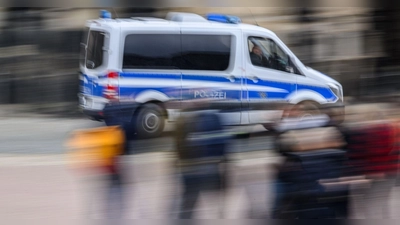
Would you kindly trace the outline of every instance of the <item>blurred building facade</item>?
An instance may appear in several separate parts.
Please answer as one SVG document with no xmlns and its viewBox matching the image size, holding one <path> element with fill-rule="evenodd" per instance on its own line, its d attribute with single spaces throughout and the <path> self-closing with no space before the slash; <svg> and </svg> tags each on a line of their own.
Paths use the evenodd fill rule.
<svg viewBox="0 0 400 225">
<path fill-rule="evenodd" d="M 400 70 L 396 63 L 400 58 L 400 14 L 388 7 L 374 9 L 366 7 L 352 8 L 255 8 L 223 7 L 219 8 L 141 8 L 137 9 L 123 8 L 107 9 L 119 17 L 148 16 L 164 17 L 168 11 L 182 11 L 203 14 L 211 12 L 226 13 L 240 16 L 245 23 L 256 24 L 274 31 L 305 64 L 331 76 L 343 84 L 345 96 L 361 97 L 371 95 L 396 93 L 398 89 Z M 33 103 L 42 104 L 66 102 L 77 102 L 78 78 L 79 45 L 82 35 L 82 29 L 86 20 L 99 17 L 99 8 L 65 8 L 59 9 L 49 8 L 2 8 L 0 12 L 0 59 L 2 67 L 0 87 L 0 103 Z"/>
</svg>

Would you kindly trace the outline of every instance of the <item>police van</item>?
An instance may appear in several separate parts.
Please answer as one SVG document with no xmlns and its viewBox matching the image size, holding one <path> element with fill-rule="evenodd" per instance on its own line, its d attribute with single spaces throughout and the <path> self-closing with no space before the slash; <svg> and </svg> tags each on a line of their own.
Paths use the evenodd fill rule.
<svg viewBox="0 0 400 225">
<path fill-rule="evenodd" d="M 238 110 L 228 111 L 224 117 L 225 125 L 270 124 L 282 115 L 282 110 L 273 108 L 252 108 L 251 105 L 268 105 L 275 102 L 284 102 L 294 105 L 311 104 L 316 107 L 331 105 L 339 105 L 343 103 L 343 93 L 341 84 L 329 77 L 304 65 L 274 33 L 262 27 L 242 23 L 238 17 L 220 14 L 209 14 L 204 16 L 188 13 L 169 13 L 165 19 L 145 17 L 118 19 L 112 19 L 110 12 L 102 11 L 99 19 L 87 21 L 85 35 L 81 45 L 80 78 L 80 106 L 84 113 L 92 118 L 101 120 L 103 107 L 110 101 L 140 103 L 140 107 L 135 112 L 136 122 L 131 126 L 136 126 L 138 134 L 144 137 L 154 137 L 163 132 L 165 121 L 174 121 L 178 118 L 180 110 L 166 107 L 164 103 L 173 100 L 179 100 L 183 98 L 184 93 L 191 93 L 193 99 L 208 98 L 223 100 L 236 105 Z"/>
</svg>

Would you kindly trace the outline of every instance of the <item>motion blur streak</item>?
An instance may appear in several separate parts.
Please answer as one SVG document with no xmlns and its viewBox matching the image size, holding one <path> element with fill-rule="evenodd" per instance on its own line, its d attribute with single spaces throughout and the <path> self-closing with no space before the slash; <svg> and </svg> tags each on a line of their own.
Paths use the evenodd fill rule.
<svg viewBox="0 0 400 225">
<path fill-rule="evenodd" d="M 178 218 L 236 219 L 228 223 L 290 223 L 273 221 L 272 219 L 324 218 L 347 219 L 400 219 L 399 145 L 400 141 L 400 23 L 399 10 L 392 4 L 369 1 L 220 1 L 103 1 L 74 1 L 0 1 L 0 90 L 0 181 L 0 222 L 15 219 L 44 219 L 49 224 L 72 224 L 69 219 L 109 218 L 114 220 L 133 219 L 144 220 L 159 219 L 163 223 L 177 224 Z M 114 124 L 122 129 L 125 142 L 117 144 L 124 151 L 99 156 L 97 151 L 88 152 L 82 147 L 77 157 L 71 157 L 71 146 L 65 145 L 75 131 L 90 130 L 107 127 L 103 121 L 91 121 L 80 112 L 78 99 L 79 87 L 80 43 L 84 35 L 84 26 L 87 20 L 99 18 L 99 9 L 109 10 L 113 18 L 150 17 L 165 18 L 168 12 L 188 12 L 200 14 L 217 13 L 239 16 L 243 22 L 267 28 L 276 33 L 303 63 L 338 81 L 343 87 L 343 93 L 333 85 L 326 88 L 345 103 L 345 115 L 335 114 L 335 108 L 297 106 L 282 104 L 283 116 L 275 127 L 264 124 L 245 126 L 223 126 L 213 112 L 232 103 L 212 102 L 166 102 L 186 109 L 188 117 L 180 117 L 179 124 L 167 122 L 163 133 L 157 138 L 139 139 L 128 125 L 137 114 L 129 114 L 128 121 L 119 120 Z M 223 92 L 198 92 L 194 96 L 226 98 Z M 263 110 L 255 110 L 239 119 L 249 121 L 255 113 L 264 119 Z M 245 91 L 252 79 L 237 79 L 237 86 Z M 110 136 L 93 140 L 90 147 L 104 145 Z M 256 96 L 268 100 L 269 94 L 256 91 Z M 153 108 L 161 107 L 161 103 L 152 101 Z M 126 119 L 119 110 L 117 119 Z M 204 116 L 203 120 L 191 116 L 200 114 Z M 245 101 L 239 105 L 246 108 L 250 105 Z M 240 221 L 251 218 L 264 221 Z M 240 68 L 245 75 L 248 68 Z M 232 114 L 230 107 L 224 111 Z M 77 170 L 75 164 L 84 166 Z"/>
</svg>

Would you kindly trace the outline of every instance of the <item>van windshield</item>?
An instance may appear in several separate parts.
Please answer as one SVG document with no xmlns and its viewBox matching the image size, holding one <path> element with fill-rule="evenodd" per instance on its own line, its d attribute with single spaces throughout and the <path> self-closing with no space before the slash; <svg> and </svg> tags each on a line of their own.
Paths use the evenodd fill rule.
<svg viewBox="0 0 400 225">
<path fill-rule="evenodd" d="M 88 40 L 86 50 L 86 61 L 85 66 L 89 69 L 95 69 L 101 66 L 103 63 L 104 47 L 103 49 L 104 44 L 105 36 L 103 32 L 99 31 L 95 31 L 91 30 L 88 36 Z"/>
</svg>

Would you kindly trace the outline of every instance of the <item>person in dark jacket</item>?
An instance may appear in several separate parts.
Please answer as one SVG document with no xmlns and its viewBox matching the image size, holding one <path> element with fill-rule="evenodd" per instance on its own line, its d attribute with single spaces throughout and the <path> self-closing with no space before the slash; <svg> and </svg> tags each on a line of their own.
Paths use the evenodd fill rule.
<svg viewBox="0 0 400 225">
<path fill-rule="evenodd" d="M 342 187 L 333 192 L 324 191 L 324 189 L 319 182 L 322 180 L 336 179 L 342 176 L 341 172 L 345 164 L 345 152 L 341 149 L 343 145 L 342 135 L 337 128 L 329 125 L 329 117 L 324 115 L 302 118 L 296 117 L 302 113 L 295 109 L 292 113 L 293 118 L 287 118 L 277 127 L 276 148 L 284 160 L 282 164 L 275 166 L 276 174 L 276 179 L 273 184 L 274 194 L 274 199 L 271 213 L 271 217 L 275 219 L 304 218 L 346 218 L 348 211 L 348 190 Z M 339 196 L 343 200 L 330 203 L 331 204 L 321 204 L 319 199 L 322 197 L 326 198 L 333 197 L 337 198 Z"/>
<path fill-rule="evenodd" d="M 226 160 L 226 152 L 228 136 L 224 131 L 220 118 L 216 113 L 205 110 L 196 110 L 185 113 L 179 120 L 177 124 L 175 138 L 176 150 L 178 159 L 177 164 L 182 178 L 183 190 L 179 218 L 184 219 L 192 218 L 196 204 L 200 194 L 205 191 L 218 191 L 222 196 L 225 185 L 225 177 L 223 165 Z M 202 105 L 196 103 L 197 106 L 201 105 L 206 106 L 203 101 Z"/>
</svg>

